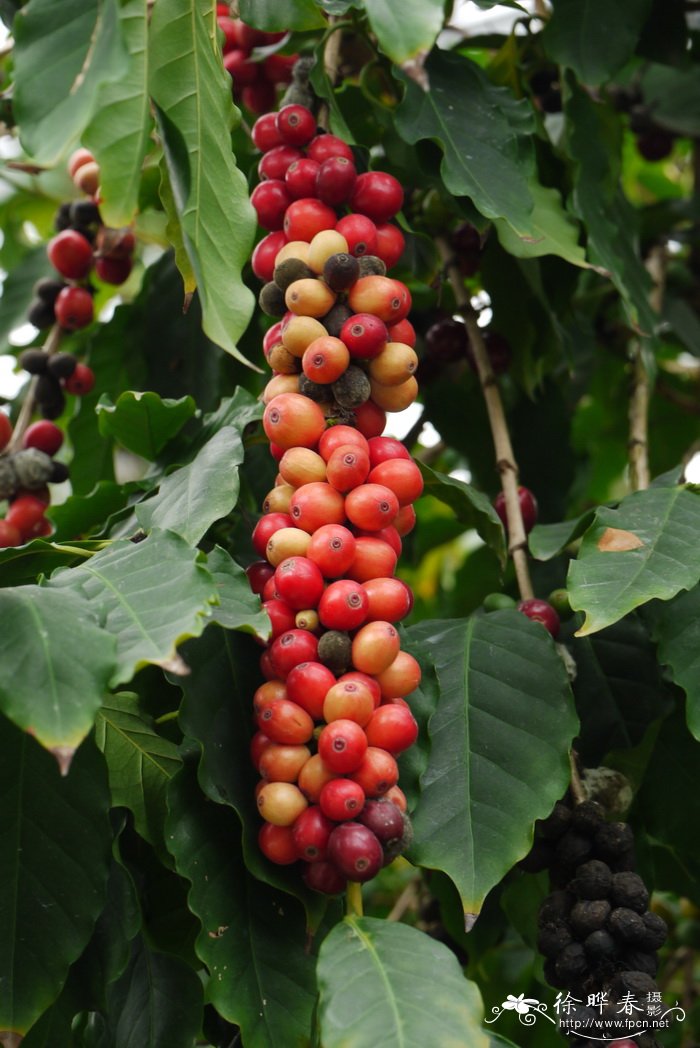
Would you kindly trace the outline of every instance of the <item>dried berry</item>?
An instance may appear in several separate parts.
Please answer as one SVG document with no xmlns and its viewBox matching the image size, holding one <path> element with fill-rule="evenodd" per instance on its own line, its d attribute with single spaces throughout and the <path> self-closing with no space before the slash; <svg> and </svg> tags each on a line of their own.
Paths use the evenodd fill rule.
<svg viewBox="0 0 700 1048">
<path fill-rule="evenodd" d="M 645 924 L 641 916 L 632 910 L 622 907 L 618 907 L 611 912 L 608 922 L 608 927 L 611 933 L 623 943 L 639 946 L 646 945 L 645 938 L 646 929 Z"/>
<path fill-rule="evenodd" d="M 319 662 L 326 666 L 337 676 L 347 671 L 351 662 L 352 643 L 349 634 L 338 630 L 329 630 L 323 634 L 319 640 L 317 657 Z"/>
<path fill-rule="evenodd" d="M 530 873 L 536 873 L 546 869 L 551 865 L 554 857 L 554 848 L 551 842 L 540 840 L 536 840 L 528 853 L 518 863 L 518 868 Z"/>
<path fill-rule="evenodd" d="M 538 915 L 538 923 L 541 927 L 545 924 L 559 920 L 565 920 L 568 916 L 576 900 L 574 895 L 570 892 L 566 890 L 558 890 L 551 893 L 543 902 L 540 907 Z"/>
<path fill-rule="evenodd" d="M 657 975 L 659 965 L 657 953 L 653 950 L 626 950 L 623 955 L 622 960 L 625 968 L 631 971 L 638 971 L 653 978 Z"/>
<path fill-rule="evenodd" d="M 652 912 L 648 912 L 643 915 L 642 919 L 645 927 L 645 933 L 639 945 L 646 950 L 655 950 L 660 948 L 665 943 L 668 933 L 668 928 L 665 921 L 658 915 Z"/>
<path fill-rule="evenodd" d="M 361 277 L 372 275 L 386 275 L 387 267 L 383 260 L 374 255 L 366 255 L 358 258 L 359 268 L 359 272 L 358 276 Z"/>
<path fill-rule="evenodd" d="M 630 826 L 622 822 L 613 822 L 611 823 L 603 823 L 596 832 L 594 837 L 596 851 L 601 857 L 614 859 L 622 856 L 634 847 L 634 836 Z"/>
<path fill-rule="evenodd" d="M 19 357 L 19 363 L 22 368 L 29 373 L 35 375 L 41 375 L 46 371 L 48 362 L 48 356 L 44 351 L 35 349 L 29 349 L 21 353 Z"/>
<path fill-rule="evenodd" d="M 323 268 L 323 279 L 333 291 L 338 292 L 345 291 L 353 285 L 361 274 L 360 262 L 353 256 L 344 252 L 330 256 L 326 261 Z"/>
<path fill-rule="evenodd" d="M 649 893 L 642 879 L 636 873 L 628 872 L 615 873 L 612 879 L 611 898 L 615 906 L 628 908 L 640 914 L 645 914 L 649 901 Z"/>
<path fill-rule="evenodd" d="M 603 928 L 611 912 L 611 905 L 605 900 L 589 900 L 585 899 L 579 901 L 572 909 L 570 916 L 570 925 L 577 937 L 583 939 L 593 932 Z"/>
<path fill-rule="evenodd" d="M 563 980 L 565 985 L 573 987 L 589 973 L 589 967 L 584 948 L 581 943 L 573 942 L 566 946 L 556 958 L 555 965 L 557 976 Z"/>
<path fill-rule="evenodd" d="M 275 266 L 273 277 L 273 282 L 280 290 L 285 291 L 293 283 L 299 279 L 313 278 L 315 275 L 312 269 L 304 262 L 301 259 L 292 257 L 282 261 L 279 265 Z"/>
<path fill-rule="evenodd" d="M 62 379 L 69 378 L 74 372 L 77 365 L 77 358 L 72 354 L 64 352 L 59 352 L 49 357 L 47 366 L 50 373 L 57 379 Z"/>
<path fill-rule="evenodd" d="M 333 383 L 331 387 L 334 398 L 341 407 L 351 409 L 358 407 L 369 399 L 371 391 L 371 387 L 369 379 L 362 369 L 355 365 L 350 365 L 342 376 Z"/>
<path fill-rule="evenodd" d="M 287 310 L 284 291 L 273 281 L 264 285 L 259 294 L 258 302 L 263 312 L 270 316 L 276 317 L 280 317 L 284 316 Z"/>
<path fill-rule="evenodd" d="M 334 337 L 339 337 L 341 330 L 347 319 L 354 314 L 344 303 L 336 303 L 332 308 L 325 316 L 321 317 L 321 322 L 327 330 L 328 334 Z"/>
<path fill-rule="evenodd" d="M 548 817 L 542 820 L 537 821 L 536 826 L 538 835 L 551 840 L 558 840 L 570 826 L 572 814 L 571 810 L 567 805 L 562 802 L 558 802 Z M 463 328 L 462 324 L 459 328 Z"/>
<path fill-rule="evenodd" d="M 613 878 L 610 868 L 603 861 L 592 859 L 577 868 L 575 877 L 571 883 L 571 889 L 582 899 L 605 899 L 609 893 Z"/>
<path fill-rule="evenodd" d="M 591 801 L 586 801 L 575 806 L 572 812 L 572 827 L 579 832 L 586 835 L 593 836 L 604 821 L 604 810 L 597 802 Z"/>
<path fill-rule="evenodd" d="M 564 948 L 571 944 L 574 940 L 571 930 L 564 922 L 559 921 L 546 924 L 540 928 L 537 938 L 537 950 L 547 958 L 556 958 Z"/>
<path fill-rule="evenodd" d="M 589 837 L 580 834 L 570 829 L 560 839 L 557 843 L 555 851 L 555 862 L 563 868 L 574 868 L 587 860 L 592 852 L 592 843 Z"/>
<path fill-rule="evenodd" d="M 604 962 L 611 961 L 616 957 L 619 951 L 617 942 L 609 932 L 602 928 L 594 931 L 585 938 L 584 943 L 586 955 L 592 968 L 597 968 Z"/>
</svg>

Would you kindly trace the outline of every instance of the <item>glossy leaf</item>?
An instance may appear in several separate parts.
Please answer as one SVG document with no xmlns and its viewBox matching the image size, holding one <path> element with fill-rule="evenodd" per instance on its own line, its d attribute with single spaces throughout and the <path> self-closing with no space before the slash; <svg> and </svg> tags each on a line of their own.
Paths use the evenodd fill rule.
<svg viewBox="0 0 700 1048">
<path fill-rule="evenodd" d="M 534 204 L 529 223 L 530 231 L 527 236 L 518 236 L 505 219 L 497 219 L 494 223 L 501 243 L 508 252 L 516 257 L 531 258 L 554 254 L 576 265 L 587 266 L 585 250 L 579 243 L 580 229 L 574 217 L 564 209 L 559 191 L 543 186 L 533 178 L 527 185 Z"/>
<path fill-rule="evenodd" d="M 76 753 L 69 776 L 61 777 L 56 761 L 31 738 L 3 719 L 0 724 L 0 847 L 3 857 L 3 877 L 0 883 L 0 969 L 3 974 L 3 991 L 0 995 L 0 1041 L 5 1044 L 9 1031 L 24 1033 L 57 996 L 70 967 L 85 948 L 105 899 L 110 852 L 109 801 L 104 762 L 92 743 L 86 742 Z"/>
<path fill-rule="evenodd" d="M 404 1048 L 423 1048 L 427 1045 L 469 1045 L 475 1048 L 488 1048 L 490 1037 L 481 1029 L 483 1007 L 477 986 L 465 978 L 455 954 L 441 943 L 416 929 L 403 924 L 374 918 L 349 916 L 334 928 L 321 945 L 318 964 L 320 1033 L 324 1048 L 375 1048 L 377 1044 L 400 1045 Z"/>
<path fill-rule="evenodd" d="M 542 561 L 549 560 L 556 556 L 585 532 L 594 518 L 594 511 L 590 510 L 573 520 L 552 524 L 536 524 L 528 535 L 528 544 L 531 555 L 536 559 Z"/>
<path fill-rule="evenodd" d="M 163 145 L 186 248 L 196 279 L 202 304 L 204 332 L 226 351 L 243 360 L 235 345 L 248 323 L 253 307 L 253 295 L 241 281 L 241 271 L 251 251 L 256 218 L 249 201 L 246 180 L 236 166 L 226 128 L 232 128 L 236 114 L 232 104 L 230 80 L 212 44 L 206 14 L 211 6 L 201 0 L 176 0 L 153 8 L 150 30 L 150 52 L 152 59 L 150 90 L 157 109 L 157 123 Z M 182 83 L 191 84 L 191 90 L 182 92 Z"/>
<path fill-rule="evenodd" d="M 232 427 L 224 427 L 209 440 L 191 462 L 169 474 L 161 483 L 157 494 L 135 508 L 137 519 L 145 530 L 157 528 L 174 532 L 182 536 L 191 545 L 196 544 L 215 521 L 227 515 L 235 506 L 241 488 L 237 468 L 243 461 L 243 446 L 238 431 Z"/>
<path fill-rule="evenodd" d="M 97 718 L 96 741 L 106 760 L 113 806 L 126 807 L 133 813 L 136 830 L 148 841 L 155 844 L 161 840 L 165 813 L 165 795 L 168 783 L 181 765 L 177 747 L 174 743 L 158 734 L 151 719 L 139 708 L 138 695 L 127 693 L 117 693 L 106 698 Z"/>
<path fill-rule="evenodd" d="M 87 495 L 71 495 L 64 503 L 48 508 L 47 515 L 54 524 L 56 530 L 51 538 L 58 544 L 65 540 L 72 540 L 77 535 L 84 535 L 101 530 L 108 517 L 117 512 L 125 506 L 129 497 L 128 486 L 123 486 L 111 481 L 102 481 Z"/>
<path fill-rule="evenodd" d="M 210 974 L 206 996 L 224 1018 L 239 1025 L 247 1048 L 301 1048 L 309 1042 L 312 1015 L 316 1000 L 315 959 L 305 948 L 306 937 L 303 910 L 294 900 L 254 878 L 245 867 L 240 847 L 240 824 L 231 810 L 210 802 L 201 794 L 193 768 L 187 766 L 173 781 L 169 790 L 168 847 L 175 859 L 177 872 L 191 883 L 188 903 L 203 925 L 195 947 Z"/>
<path fill-rule="evenodd" d="M 376 36 L 381 49 L 396 63 L 400 65 L 411 59 L 429 53 L 443 25 L 444 7 L 442 0 L 405 0 L 399 8 L 389 0 L 365 0 L 364 7 L 372 30 Z"/>
<path fill-rule="evenodd" d="M 42 244 L 30 251 L 8 274 L 2 285 L 2 295 L 0 299 L 0 353 L 8 350 L 7 341 L 11 332 L 25 321 L 27 310 L 33 297 L 33 288 L 37 280 L 52 275 L 52 267 L 47 256 L 45 248 Z"/>
<path fill-rule="evenodd" d="M 281 4 L 276 0 L 241 0 L 239 7 L 240 16 L 245 23 L 266 31 L 302 31 L 320 28 L 326 24 L 315 0 L 286 0 Z"/>
<path fill-rule="evenodd" d="M 128 66 L 116 82 L 103 85 L 99 92 L 97 114 L 83 136 L 84 145 L 92 151 L 100 167 L 100 212 L 105 225 L 117 228 L 127 225 L 132 221 L 138 205 L 142 161 L 150 145 L 151 118 L 148 91 L 147 0 L 124 0 L 119 7 L 119 24 L 128 53 Z"/>
<path fill-rule="evenodd" d="M 602 507 L 597 510 L 594 521 L 585 534 L 576 560 L 570 563 L 567 586 L 572 607 L 585 612 L 586 619 L 576 635 L 585 636 L 613 623 L 635 608 L 655 598 L 668 600 L 680 591 L 692 588 L 700 578 L 700 548 L 696 539 L 700 522 L 700 494 L 686 487 L 664 487 L 638 492 L 625 498 L 616 509 Z M 610 546 L 617 532 L 631 535 L 629 546 L 636 540 L 636 547 L 618 551 Z"/>
<path fill-rule="evenodd" d="M 451 508 L 460 522 L 466 526 L 474 528 L 483 540 L 494 552 L 504 567 L 507 555 L 504 530 L 500 520 L 488 498 L 479 490 L 460 480 L 438 472 L 423 463 L 418 463 L 424 482 L 424 493 L 431 495 Z"/>
<path fill-rule="evenodd" d="M 270 620 L 266 613 L 261 609 L 259 597 L 252 592 L 245 572 L 222 547 L 217 546 L 208 554 L 206 565 L 214 580 L 219 602 L 212 615 L 217 623 L 225 628 L 249 633 L 263 641 L 267 641 L 270 634 Z"/>
<path fill-rule="evenodd" d="M 117 640 L 117 665 L 111 681 L 113 686 L 130 680 L 138 669 L 148 664 L 155 664 L 184 674 L 188 670 L 175 650 L 183 640 L 200 634 L 211 615 L 211 605 L 217 600 L 213 580 L 202 564 L 197 562 L 197 550 L 192 550 L 182 538 L 170 532 L 155 532 L 146 540 L 135 544 L 127 540 L 119 540 L 78 567 L 56 574 L 49 583 L 49 591 L 73 589 L 85 599 L 106 632 Z"/>
<path fill-rule="evenodd" d="M 625 64 L 632 55 L 652 5 L 652 0 L 629 0 L 623 5 L 610 5 L 603 0 L 555 0 L 551 15 L 541 37 L 548 54 L 557 63 L 572 68 L 583 83 L 594 86 L 604 82 Z"/>
<path fill-rule="evenodd" d="M 460 893 L 468 928 L 478 915 L 485 895 L 530 848 L 534 821 L 547 815 L 568 783 L 568 752 L 578 727 L 565 668 L 546 629 L 515 611 L 502 611 L 463 620 L 428 621 L 408 628 L 409 641 L 435 666 L 439 691 L 436 710 L 429 723 L 430 748 L 428 764 L 421 778 L 421 796 L 414 814 L 415 841 L 409 854 L 412 862 L 448 873 Z"/>
<path fill-rule="evenodd" d="M 32 733 L 43 746 L 68 759 L 90 730 L 115 667 L 116 647 L 114 640 L 101 629 L 95 612 L 80 595 L 29 585 L 0 590 L 0 620 L 4 623 L 0 638 L 0 710 L 19 727 Z"/>
<path fill-rule="evenodd" d="M 79 136 L 95 113 L 98 102 L 98 90 L 103 83 L 115 81 L 124 75 L 127 58 L 119 28 L 117 0 L 67 0 L 58 5 L 49 0 L 32 0 L 31 5 L 23 9 L 13 24 L 15 71 L 14 113 L 21 129 L 22 142 L 27 152 L 39 163 L 50 165 L 56 162 L 70 142 Z"/>
<path fill-rule="evenodd" d="M 696 586 L 686 592 L 679 595 L 661 607 L 656 625 L 655 634 L 658 641 L 658 657 L 660 662 L 669 667 L 673 679 L 686 693 L 686 712 L 688 728 L 694 737 L 700 741 L 700 587 Z"/>
<path fill-rule="evenodd" d="M 192 397 L 184 397 L 177 400 L 163 399 L 155 393 L 126 391 L 119 396 L 115 404 L 104 394 L 97 406 L 101 434 L 111 436 L 125 448 L 152 462 L 171 438 L 176 435 L 185 423 L 196 412 L 196 405 Z"/>
<path fill-rule="evenodd" d="M 191 1048 L 200 1029 L 203 1000 L 202 985 L 196 973 L 179 958 L 153 950 L 141 935 L 133 940 L 129 966 L 120 978 L 108 989 L 107 1016 L 111 1044 L 116 1048 L 130 1048 L 135 1045 L 145 1048 Z"/>
<path fill-rule="evenodd" d="M 425 62 L 431 88 L 427 93 L 407 77 L 405 97 L 396 114 L 397 128 L 404 139 L 412 144 L 426 138 L 436 140 L 444 150 L 441 172 L 446 188 L 456 196 L 469 195 L 480 212 L 490 218 L 506 218 L 520 236 L 528 232 L 534 204 L 527 187 L 528 180 L 534 169 L 534 156 L 529 136 L 534 130 L 533 113 L 526 103 L 515 100 L 508 90 L 492 85 L 478 66 L 462 56 L 437 51 Z"/>
</svg>

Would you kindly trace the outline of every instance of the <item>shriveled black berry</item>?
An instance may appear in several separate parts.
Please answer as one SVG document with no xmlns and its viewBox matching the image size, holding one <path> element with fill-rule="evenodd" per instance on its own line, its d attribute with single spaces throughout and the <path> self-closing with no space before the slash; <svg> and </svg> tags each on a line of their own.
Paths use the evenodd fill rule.
<svg viewBox="0 0 700 1048">
<path fill-rule="evenodd" d="M 566 946 L 570 945 L 574 941 L 572 933 L 568 925 L 560 921 L 547 924 L 540 928 L 537 938 L 537 949 L 544 956 L 550 958 L 556 958 Z"/>
<path fill-rule="evenodd" d="M 55 320 L 55 316 L 53 304 L 47 302 L 37 298 L 32 301 L 29 306 L 27 312 L 27 319 L 29 323 L 39 329 L 51 327 Z"/>
<path fill-rule="evenodd" d="M 63 393 L 59 381 L 47 371 L 46 373 L 39 375 L 35 389 L 35 395 L 36 399 L 41 406 L 63 403 Z"/>
<path fill-rule="evenodd" d="M 636 946 L 646 945 L 645 938 L 646 928 L 642 917 L 632 910 L 622 907 L 618 907 L 612 911 L 608 920 L 608 928 L 613 935 L 623 943 Z"/>
<path fill-rule="evenodd" d="M 572 830 L 568 830 L 557 842 L 555 850 L 555 860 L 561 867 L 574 868 L 585 862 L 590 857 L 592 850 L 592 843 L 590 838 Z"/>
<path fill-rule="evenodd" d="M 352 311 L 344 303 L 336 303 L 328 313 L 321 318 L 321 322 L 327 330 L 328 334 L 334 337 L 339 337 L 340 332 L 346 320 L 352 315 Z"/>
<path fill-rule="evenodd" d="M 35 283 L 33 290 L 34 296 L 47 303 L 53 305 L 59 293 L 67 286 L 64 281 L 50 278 L 43 278 Z"/>
<path fill-rule="evenodd" d="M 640 914 L 645 914 L 649 901 L 649 893 L 641 877 L 634 872 L 620 872 L 614 874 L 612 878 L 611 898 L 615 906 L 629 908 Z"/>
<path fill-rule="evenodd" d="M 328 385 L 316 383 L 309 379 L 304 373 L 299 374 L 299 393 L 313 400 L 318 403 L 328 403 L 330 400 Z"/>
<path fill-rule="evenodd" d="M 626 950 L 623 955 L 622 960 L 626 969 L 633 971 L 639 971 L 653 978 L 655 977 L 658 971 L 659 965 L 658 957 L 656 951 L 640 950 Z"/>
<path fill-rule="evenodd" d="M 48 479 L 49 483 L 61 483 L 67 480 L 69 476 L 69 468 L 63 463 L 54 461 L 52 471 L 50 476 Z"/>
<path fill-rule="evenodd" d="M 62 390 L 59 389 L 59 395 L 55 400 L 39 402 L 40 412 L 43 418 L 49 420 L 54 420 L 60 417 L 65 407 L 65 397 Z"/>
<path fill-rule="evenodd" d="M 588 900 L 584 899 L 576 903 L 571 912 L 569 920 L 572 929 L 578 938 L 583 939 L 593 932 L 603 928 L 611 913 L 611 908 L 607 900 Z"/>
<path fill-rule="evenodd" d="M 570 826 L 572 813 L 570 808 L 562 802 L 557 802 L 551 813 L 545 819 L 535 822 L 537 835 L 549 840 L 558 840 Z M 460 346 L 463 335 L 464 324 L 460 324 L 460 331 L 458 332 L 460 340 Z"/>
<path fill-rule="evenodd" d="M 378 256 L 370 255 L 365 255 L 358 260 L 359 264 L 359 276 L 362 277 L 372 275 L 385 275 L 387 271 L 386 264 Z"/>
<path fill-rule="evenodd" d="M 330 669 L 336 676 L 347 671 L 350 665 L 352 644 L 349 634 L 341 631 L 329 630 L 321 636 L 319 640 L 317 656 L 319 661 Z"/>
<path fill-rule="evenodd" d="M 655 950 L 660 948 L 665 943 L 668 933 L 668 928 L 666 923 L 659 915 L 652 912 L 646 912 L 642 917 L 645 928 L 645 933 L 640 945 L 644 950 Z"/>
<path fill-rule="evenodd" d="M 274 283 L 284 292 L 294 282 L 299 279 L 315 278 L 315 272 L 304 262 L 300 258 L 290 257 L 281 262 L 279 265 L 275 266 L 273 277 Z"/>
<path fill-rule="evenodd" d="M 101 218 L 99 209 L 93 201 L 89 200 L 78 200 L 72 202 L 70 206 L 70 217 L 71 225 L 78 229 L 83 233 L 92 226 L 97 226 L 101 225 Z"/>
<path fill-rule="evenodd" d="M 604 821 L 604 810 L 597 802 L 591 801 L 586 801 L 575 806 L 572 812 L 572 827 L 579 832 L 587 835 L 593 837 L 598 829 Z"/>
<path fill-rule="evenodd" d="M 614 859 L 620 857 L 634 847 L 634 837 L 631 827 L 625 822 L 613 822 L 611 823 L 603 823 L 596 831 L 594 840 L 596 852 L 604 859 Z"/>
<path fill-rule="evenodd" d="M 29 373 L 35 375 L 41 375 L 46 372 L 48 363 L 48 355 L 41 350 L 35 349 L 29 349 L 22 352 L 19 357 L 19 363 L 22 368 Z"/>
<path fill-rule="evenodd" d="M 66 352 L 59 352 L 49 357 L 48 362 L 48 370 L 56 379 L 65 379 L 70 377 L 74 372 L 78 362 L 74 355 Z"/>
<path fill-rule="evenodd" d="M 636 970 L 622 970 L 613 977 L 610 984 L 610 996 L 611 1000 L 619 999 L 624 993 L 630 993 L 639 997 L 645 996 L 649 993 L 659 992 L 659 988 L 653 978 L 644 972 Z"/>
<path fill-rule="evenodd" d="M 519 869 L 529 873 L 536 873 L 549 868 L 554 858 L 554 847 L 552 843 L 544 840 L 535 840 L 531 849 L 517 864 Z"/>
<path fill-rule="evenodd" d="M 543 967 L 543 972 L 545 980 L 550 986 L 561 989 L 568 989 L 568 981 L 557 973 L 556 964 L 555 959 L 545 959 Z"/>
<path fill-rule="evenodd" d="M 270 316 L 277 317 L 283 317 L 287 310 L 284 292 L 273 280 L 264 285 L 259 294 L 258 301 L 263 312 Z"/>
<path fill-rule="evenodd" d="M 346 370 L 331 386 L 334 398 L 341 407 L 348 409 L 356 408 L 367 401 L 371 393 L 370 381 L 364 371 L 356 365 L 350 365 Z"/>
<path fill-rule="evenodd" d="M 574 895 L 570 892 L 562 889 L 553 892 L 544 900 L 540 906 L 538 914 L 538 924 L 541 926 L 556 921 L 566 920 L 576 900 Z"/>
<path fill-rule="evenodd" d="M 565 985 L 573 986 L 588 974 L 589 968 L 584 948 L 581 943 L 574 942 L 566 946 L 557 957 L 555 963 L 555 969 L 558 977 L 565 981 Z"/>
<path fill-rule="evenodd" d="M 634 872 L 636 869 L 636 858 L 634 849 L 633 847 L 624 851 L 621 855 L 616 858 L 609 858 L 608 862 L 613 872 Z"/>
<path fill-rule="evenodd" d="M 611 887 L 613 876 L 608 866 L 600 860 L 592 859 L 582 864 L 577 868 L 575 876 L 571 883 L 571 889 L 582 899 L 603 899 L 607 897 Z"/>
<path fill-rule="evenodd" d="M 333 291 L 338 292 L 347 291 L 356 281 L 360 275 L 360 263 L 355 257 L 344 252 L 330 256 L 325 263 L 323 270 L 323 279 Z"/>
<path fill-rule="evenodd" d="M 583 943 L 587 958 L 592 968 L 596 968 L 605 962 L 609 962 L 613 960 L 619 952 L 618 944 L 611 934 L 604 929 L 598 929 L 586 937 Z"/>
<path fill-rule="evenodd" d="M 60 204 L 54 217 L 54 227 L 58 233 L 71 227 L 71 223 L 70 211 L 71 207 L 71 202 L 64 202 Z"/>
</svg>

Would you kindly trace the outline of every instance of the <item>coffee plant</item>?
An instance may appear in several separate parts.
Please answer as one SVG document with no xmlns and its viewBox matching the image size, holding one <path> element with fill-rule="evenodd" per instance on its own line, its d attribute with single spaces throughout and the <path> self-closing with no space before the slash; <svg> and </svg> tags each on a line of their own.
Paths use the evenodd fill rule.
<svg viewBox="0 0 700 1048">
<path fill-rule="evenodd" d="M 2 166 L 0 482 L 0 1046 L 30 1048 L 536 1048 L 690 1048 L 700 1036 L 700 675 L 700 196 L 700 70 L 696 4 L 664 0 L 493 2 L 323 0 L 1 0 Z"/>
</svg>

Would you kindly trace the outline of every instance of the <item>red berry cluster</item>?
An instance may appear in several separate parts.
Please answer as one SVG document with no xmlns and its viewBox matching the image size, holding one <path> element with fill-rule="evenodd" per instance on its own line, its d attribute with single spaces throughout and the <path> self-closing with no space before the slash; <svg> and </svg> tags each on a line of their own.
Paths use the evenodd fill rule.
<svg viewBox="0 0 700 1048">
<path fill-rule="evenodd" d="M 50 500 L 47 483 L 64 481 L 69 474 L 63 463 L 56 463 L 51 460 L 63 443 L 63 433 L 52 421 L 42 420 L 31 424 L 22 436 L 21 451 L 0 455 L 0 498 L 8 499 L 9 507 L 4 518 L 0 520 L 0 548 L 15 547 L 36 537 L 42 537 L 51 534 L 51 524 L 44 514 Z M 13 427 L 7 415 L 0 411 L 0 452 L 5 452 L 13 436 Z"/>
<path fill-rule="evenodd" d="M 382 435 L 387 411 L 400 410 L 416 397 L 414 332 L 407 318 L 411 298 L 404 284 L 385 275 L 385 262 L 397 259 L 399 230 L 378 238 L 378 232 L 401 207 L 402 189 L 392 176 L 378 172 L 357 176 L 350 148 L 332 135 L 319 135 L 310 111 L 294 104 L 259 119 L 253 137 L 265 154 L 260 166 L 268 177 L 252 194 L 262 224 L 272 231 L 255 250 L 254 272 L 267 282 L 260 296 L 264 311 L 281 317 L 264 338 L 264 353 L 274 372 L 262 396 L 266 404 L 263 425 L 280 472 L 253 533 L 253 545 L 262 558 L 247 569 L 251 587 L 260 594 L 272 625 L 271 640 L 260 661 L 265 680 L 253 697 L 257 731 L 250 746 L 253 762 L 262 777 L 256 798 L 264 823 L 258 836 L 262 852 L 279 864 L 304 863 L 304 880 L 313 889 L 330 893 L 342 891 L 348 881 L 367 881 L 406 847 L 411 832 L 395 759 L 416 740 L 418 727 L 406 698 L 421 682 L 417 661 L 401 648 L 396 624 L 412 609 L 411 589 L 394 575 L 404 536 L 415 524 L 414 502 L 423 488 L 421 473 L 401 442 Z M 302 191 L 295 174 L 294 164 L 305 165 L 309 180 Z M 334 209 L 346 203 L 359 210 L 339 218 Z M 287 169 L 275 168 L 273 178 L 267 164 L 281 157 Z"/>
<path fill-rule="evenodd" d="M 277 52 L 260 56 L 259 61 L 253 53 L 256 48 L 267 48 L 282 40 L 288 34 L 284 32 L 268 33 L 252 28 L 239 19 L 231 17 L 228 4 L 217 4 L 217 23 L 223 34 L 222 50 L 224 66 L 232 78 L 234 99 L 255 114 L 265 113 L 276 104 L 276 86 L 290 83 L 292 76 L 292 69 L 299 55 L 285 55 Z"/>
</svg>

